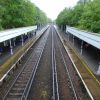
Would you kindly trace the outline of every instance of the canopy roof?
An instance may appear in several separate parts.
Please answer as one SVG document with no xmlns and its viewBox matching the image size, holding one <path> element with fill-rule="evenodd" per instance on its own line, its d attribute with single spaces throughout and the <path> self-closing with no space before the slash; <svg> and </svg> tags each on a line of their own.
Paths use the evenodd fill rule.
<svg viewBox="0 0 100 100">
<path fill-rule="evenodd" d="M 81 30 L 78 29 L 73 27 L 68 27 L 67 25 L 66 30 L 66 32 L 68 32 L 72 34 L 82 40 L 95 47 L 99 49 L 100 49 L 100 35 L 98 34 L 85 31 Z"/>
<path fill-rule="evenodd" d="M 0 42 L 2 42 L 10 39 L 18 36 L 23 34 L 27 34 L 26 33 L 34 30 L 37 29 L 37 26 L 30 26 L 28 27 L 16 28 L 2 31 L 0 31 Z"/>
</svg>

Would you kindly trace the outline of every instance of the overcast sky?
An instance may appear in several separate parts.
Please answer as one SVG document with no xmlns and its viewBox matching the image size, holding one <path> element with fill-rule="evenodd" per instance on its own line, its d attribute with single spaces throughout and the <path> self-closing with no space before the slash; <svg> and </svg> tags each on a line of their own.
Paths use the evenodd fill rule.
<svg viewBox="0 0 100 100">
<path fill-rule="evenodd" d="M 78 0 L 31 0 L 31 2 L 32 2 L 47 14 L 47 16 L 53 20 L 57 18 L 57 16 L 61 10 L 62 11 L 65 7 L 71 7 L 75 6 Z"/>
</svg>

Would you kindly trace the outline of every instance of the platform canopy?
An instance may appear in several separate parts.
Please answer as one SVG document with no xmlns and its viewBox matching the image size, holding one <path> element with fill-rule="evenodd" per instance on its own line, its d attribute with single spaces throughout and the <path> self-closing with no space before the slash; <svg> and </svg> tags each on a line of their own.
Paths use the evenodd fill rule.
<svg viewBox="0 0 100 100">
<path fill-rule="evenodd" d="M 66 32 L 70 32 L 68 33 L 72 34 L 78 38 L 82 40 L 95 47 L 99 49 L 100 49 L 100 34 L 93 33 L 81 30 L 78 29 L 73 27 L 66 26 Z"/>
<path fill-rule="evenodd" d="M 0 31 L 0 43 L 10 39 L 14 38 L 23 34 L 27 34 L 26 33 L 37 29 L 37 26 L 30 26 L 28 27 L 24 27 L 11 29 L 2 31 Z"/>
</svg>

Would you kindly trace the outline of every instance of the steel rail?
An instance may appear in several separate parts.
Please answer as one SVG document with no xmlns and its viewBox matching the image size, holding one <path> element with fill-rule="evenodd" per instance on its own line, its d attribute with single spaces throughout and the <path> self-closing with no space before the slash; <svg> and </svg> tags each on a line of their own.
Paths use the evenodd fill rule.
<svg viewBox="0 0 100 100">
<path fill-rule="evenodd" d="M 51 30 L 52 34 L 51 32 L 52 36 L 52 69 L 53 77 L 52 75 L 53 79 L 53 100 L 55 100 L 55 84 L 54 79 L 55 81 L 54 76 L 55 76 L 54 73 L 54 66 L 53 53 L 53 30 L 51 28 Z"/>
<path fill-rule="evenodd" d="M 6 100 L 6 98 L 10 90 L 11 90 L 15 83 L 18 78 L 23 71 L 26 66 L 28 61 L 29 61 L 32 56 L 31 54 L 28 59 L 25 63 L 19 74 L 17 76 L 13 83 L 7 92 L 3 99 L 4 100 Z"/>
<path fill-rule="evenodd" d="M 3 75 L 3 77 L 0 79 L 0 83 L 3 83 L 3 80 L 6 78 L 9 73 L 10 73 L 11 70 L 13 70 L 14 67 L 19 61 L 27 52 L 30 49 L 34 43 L 31 44 L 21 56 L 18 58 L 18 60 L 11 66 L 11 68 Z M 37 39 L 35 40 L 35 42 L 43 35 L 42 33 L 44 33 L 48 29 L 49 26 L 47 26 L 40 31 L 38 33 Z M 36 37 L 35 37 L 36 38 Z"/>
<path fill-rule="evenodd" d="M 53 79 L 53 100 L 59 100 L 59 95 L 58 82 L 57 74 L 56 63 L 55 52 L 54 43 L 53 32 L 53 28 L 52 31 L 52 65 Z"/>
<path fill-rule="evenodd" d="M 63 61 L 65 68 L 66 69 L 70 83 L 70 80 L 71 86 L 74 94 L 75 100 L 78 100 L 77 94 L 75 90 L 73 83 L 71 78 L 70 73 L 67 67 L 66 62 L 65 62 L 65 59 L 60 47 L 59 46 L 58 42 L 57 42 L 57 45 L 58 45 L 61 55 L 61 56 L 63 60 Z M 60 36 L 58 34 L 55 29 L 55 31 L 58 37 Z M 59 38 L 60 39 L 60 38 Z M 60 40 L 61 41 L 61 40 Z M 61 43 L 62 43 L 62 42 Z"/>
<path fill-rule="evenodd" d="M 22 99 L 20 100 L 23 100 L 25 94 L 27 90 L 27 86 L 28 87 L 28 91 L 26 95 L 25 100 L 27 100 L 28 95 L 33 81 L 36 74 L 37 68 L 38 66 L 42 55 L 45 47 L 48 36 L 47 37 L 46 39 L 43 47 L 41 53 L 37 62 L 36 66 L 33 71 L 30 79 L 28 83 L 24 92 L 23 93 Z M 29 83 L 29 87 L 28 85 Z"/>
<path fill-rule="evenodd" d="M 31 68 L 33 69 L 31 70 L 32 69 L 28 70 L 32 72 L 28 73 L 30 74 L 29 77 L 30 75 L 29 80 L 28 79 L 23 93 L 22 94 L 21 98 L 20 96 L 21 99 L 19 100 L 26 100 L 31 86 L 32 84 L 32 82 L 34 78 L 38 65 L 43 52 L 46 42 L 48 35 L 47 33 L 46 36 L 44 36 L 40 44 L 41 44 L 43 44 L 42 47 L 42 49 L 40 49 L 41 47 L 41 45 L 40 46 L 40 48 L 38 45 L 37 50 L 41 50 L 39 51 L 38 56 L 39 56 L 37 61 L 34 67 L 35 68 Z M 31 55 L 26 62 L 24 66 L 16 78 L 13 83 L 4 97 L 3 100 L 7 100 L 7 97 L 12 89 L 13 89 L 13 87 L 16 83 L 18 79 L 21 75 L 21 74 L 26 71 L 24 71 L 25 67 L 27 72 L 27 69 L 28 66 L 27 65 L 30 60 L 30 63 L 29 64 L 32 62 L 31 59 L 33 55 L 34 57 L 34 52 L 32 52 L 33 54 L 31 54 Z M 24 75 L 28 75 L 28 74 L 24 74 Z M 43 40 L 44 40 L 44 41 L 43 42 Z M 36 50 L 36 52 L 37 52 L 37 51 Z M 40 54 L 39 55 L 39 53 L 40 53 Z M 26 76 L 24 76 L 24 77 L 25 77 Z M 21 84 L 20 83 L 20 85 L 21 85 Z"/>
<path fill-rule="evenodd" d="M 56 83 L 57 95 L 57 100 L 59 100 L 59 95 L 58 82 L 57 71 L 56 64 L 55 51 L 55 47 L 54 49 L 54 56 L 55 68 L 55 79 Z"/>
</svg>

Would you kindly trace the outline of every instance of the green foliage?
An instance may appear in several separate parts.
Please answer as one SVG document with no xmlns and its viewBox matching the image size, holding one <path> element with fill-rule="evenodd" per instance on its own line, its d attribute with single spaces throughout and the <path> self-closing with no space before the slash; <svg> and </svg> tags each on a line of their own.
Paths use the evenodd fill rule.
<svg viewBox="0 0 100 100">
<path fill-rule="evenodd" d="M 86 5 L 85 6 L 84 11 L 82 15 L 80 20 L 79 21 L 79 26 L 83 29 L 89 30 L 95 32 L 100 32 L 100 0 L 95 0 L 92 2 L 90 2 Z"/>
<path fill-rule="evenodd" d="M 72 10 L 70 9 L 65 8 L 58 16 L 57 20 L 56 21 L 57 23 L 60 27 L 63 26 L 64 29 L 65 27 L 64 26 L 67 24 L 68 25 L 72 24 L 70 22 L 70 17 Z"/>
<path fill-rule="evenodd" d="M 39 24 L 45 24 L 47 22 L 47 18 L 45 14 L 38 8 L 32 3 L 28 0 L 0 0 L 0 29 L 4 28 L 5 29 L 17 27 L 29 26 Z"/>
<path fill-rule="evenodd" d="M 68 25 L 80 28 L 81 29 L 87 30 L 100 33 L 100 0 L 92 0 L 94 1 L 88 0 L 80 0 L 74 8 L 68 9 L 67 8 L 65 9 L 61 12 L 60 13 L 58 16 L 56 21 L 59 26 Z"/>
<path fill-rule="evenodd" d="M 78 26 L 78 21 L 79 21 L 83 11 L 84 6 L 82 5 L 84 4 L 76 4 L 78 5 L 73 8 L 68 8 L 70 9 L 66 8 L 61 12 L 60 13 L 58 16 L 56 21 L 59 26 L 61 26 L 65 27 L 65 25 L 74 26 Z"/>
<path fill-rule="evenodd" d="M 36 17 L 34 17 L 36 21 L 35 23 L 38 24 L 43 24 L 47 23 L 47 19 L 48 20 L 45 13 L 40 10 L 40 9 L 36 7 L 37 11 L 36 9 Z"/>
<path fill-rule="evenodd" d="M 83 4 L 77 4 L 77 7 L 76 5 L 72 11 L 72 15 L 71 20 L 72 26 L 78 26 L 78 22 L 81 18 L 83 12 L 84 6 Z"/>
</svg>

